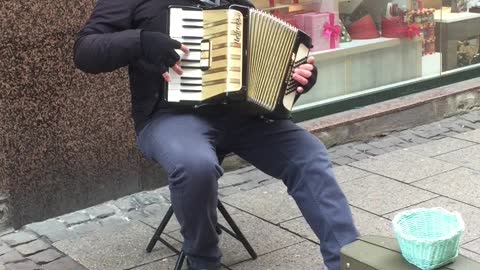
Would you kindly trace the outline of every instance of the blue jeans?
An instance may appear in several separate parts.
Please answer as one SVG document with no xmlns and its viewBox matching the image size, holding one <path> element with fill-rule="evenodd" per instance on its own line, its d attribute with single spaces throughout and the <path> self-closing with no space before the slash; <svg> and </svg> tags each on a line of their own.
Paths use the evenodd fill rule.
<svg viewBox="0 0 480 270">
<path fill-rule="evenodd" d="M 218 150 L 235 153 L 260 170 L 278 179 L 282 179 L 306 220 L 320 241 L 320 248 L 326 266 L 331 270 L 340 270 L 340 251 L 342 247 L 354 241 L 358 236 L 347 201 L 335 179 L 325 146 L 315 137 L 289 120 L 280 120 L 269 122 L 260 119 L 238 115 L 232 112 L 226 111 L 212 114 L 175 113 L 159 113 L 138 133 L 138 143 L 141 150 L 146 156 L 161 165 L 168 173 L 171 199 L 175 214 L 181 226 L 181 232 L 184 238 L 183 248 L 194 267 L 203 268 L 219 263 L 221 255 L 218 245 L 219 239 L 216 231 L 218 179 L 224 174 L 216 154 Z"/>
</svg>

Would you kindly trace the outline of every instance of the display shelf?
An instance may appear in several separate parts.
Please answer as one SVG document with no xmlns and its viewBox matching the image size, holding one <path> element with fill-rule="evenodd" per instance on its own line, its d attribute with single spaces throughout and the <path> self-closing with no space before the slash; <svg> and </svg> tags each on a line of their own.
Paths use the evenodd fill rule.
<svg viewBox="0 0 480 270">
<path fill-rule="evenodd" d="M 408 42 L 421 42 L 417 39 L 413 40 L 393 38 L 387 38 L 382 37 L 374 39 L 358 40 L 353 40 L 350 42 L 340 43 L 340 48 L 333 49 L 322 51 L 315 52 L 311 52 L 310 55 L 314 56 L 316 60 L 321 60 L 326 59 L 333 58 L 366 52 L 390 47 L 394 47 L 402 44 Z"/>
<path fill-rule="evenodd" d="M 441 10 L 437 9 L 434 14 L 435 21 L 437 22 L 446 23 L 450 23 L 463 21 L 478 18 L 480 18 L 480 13 L 472 13 L 468 12 L 454 13 L 451 12 L 451 7 L 443 7 Z"/>
<path fill-rule="evenodd" d="M 432 54 L 423 56 L 422 59 L 422 76 L 424 77 L 433 75 L 437 75 L 437 76 L 441 74 L 441 53 L 436 52 Z"/>
</svg>

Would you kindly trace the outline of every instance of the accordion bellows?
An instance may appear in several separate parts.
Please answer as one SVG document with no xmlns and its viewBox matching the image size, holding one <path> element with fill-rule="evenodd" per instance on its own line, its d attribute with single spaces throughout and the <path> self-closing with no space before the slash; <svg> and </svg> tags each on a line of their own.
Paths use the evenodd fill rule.
<svg viewBox="0 0 480 270">
<path fill-rule="evenodd" d="M 166 98 L 167 102 L 200 104 L 221 103 L 230 103 L 247 113 L 268 115 L 278 118 L 287 118 L 297 98 L 296 89 L 299 84 L 291 78 L 292 69 L 306 62 L 310 50 L 311 38 L 291 25 L 265 12 L 234 5 L 227 9 L 218 9 L 204 10 L 188 7 L 170 7 L 169 33 L 171 37 L 187 45 L 190 49 L 190 54 L 182 56 L 182 67 L 184 74 L 180 76 L 171 71 L 173 81 L 167 84 Z"/>
</svg>

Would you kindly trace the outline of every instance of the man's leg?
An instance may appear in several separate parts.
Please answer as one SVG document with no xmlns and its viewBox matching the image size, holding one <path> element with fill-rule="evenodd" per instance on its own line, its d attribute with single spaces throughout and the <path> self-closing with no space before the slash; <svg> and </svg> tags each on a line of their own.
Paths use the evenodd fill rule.
<svg viewBox="0 0 480 270">
<path fill-rule="evenodd" d="M 139 147 L 146 156 L 161 165 L 168 173 L 172 205 L 176 216 L 181 226 L 181 232 L 184 238 L 183 249 L 186 253 L 193 269 L 217 269 L 211 266 L 219 265 L 221 253 L 218 247 L 218 236 L 216 231 L 217 213 L 217 194 L 218 188 L 217 181 L 223 173 L 217 157 L 214 146 L 218 133 L 207 120 L 198 116 L 187 114 L 164 114 L 155 118 L 139 133 L 138 140 Z"/>
<path fill-rule="evenodd" d="M 353 223 L 351 212 L 347 201 L 334 176 L 325 146 L 314 136 L 300 128 L 290 121 L 285 120 L 268 123 L 258 120 L 251 120 L 241 124 L 242 130 L 233 136 L 236 146 L 234 151 L 240 156 L 264 172 L 276 178 L 282 179 L 288 188 L 288 192 L 295 200 L 306 220 L 321 242 L 321 250 L 326 266 L 331 270 L 340 270 L 340 248 L 354 241 L 358 235 Z"/>
</svg>

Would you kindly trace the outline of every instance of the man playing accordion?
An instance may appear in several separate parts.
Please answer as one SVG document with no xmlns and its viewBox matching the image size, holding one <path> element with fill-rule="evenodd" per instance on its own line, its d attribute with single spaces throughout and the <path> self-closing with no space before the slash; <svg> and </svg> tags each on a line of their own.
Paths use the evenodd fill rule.
<svg viewBox="0 0 480 270">
<path fill-rule="evenodd" d="M 168 6 L 173 5 L 211 7 L 214 3 L 197 0 L 99 0 L 90 18 L 78 34 L 74 49 L 75 66 L 87 73 L 97 73 L 110 72 L 128 65 L 132 102 L 132 110 L 138 145 L 143 154 L 164 168 L 168 174 L 172 205 L 184 238 L 183 250 L 187 255 L 187 261 L 190 269 L 220 269 L 221 252 L 218 246 L 218 236 L 216 231 L 217 183 L 223 172 L 217 157 L 217 152 L 228 153 L 233 152 L 267 174 L 283 180 L 306 220 L 319 239 L 325 264 L 331 270 L 340 270 L 340 251 L 342 247 L 354 241 L 357 237 L 348 203 L 335 179 L 325 146 L 314 136 L 288 119 L 274 120 L 239 113 L 227 104 L 214 104 L 203 106 L 195 106 L 169 103 L 164 100 L 165 83 L 172 80 L 172 72 L 182 75 L 181 59 L 175 48 L 189 54 L 189 47 L 167 36 Z M 313 58 L 309 57 L 306 64 L 302 64 L 292 71 L 292 78 L 299 83 L 298 93 L 306 93 L 316 82 L 317 70 L 313 64 Z M 249 2 L 242 0 L 233 0 L 229 3 L 251 6 Z"/>
</svg>

